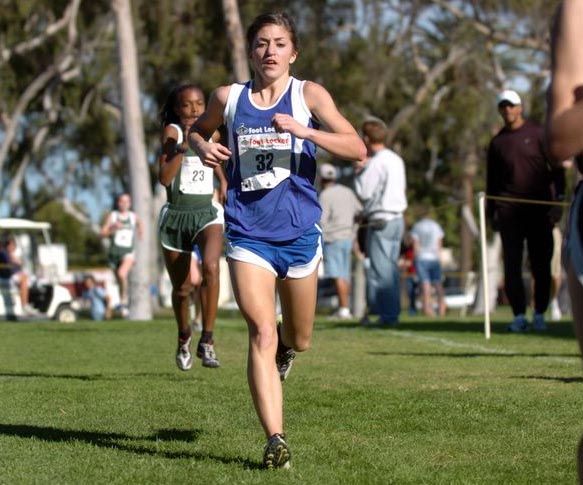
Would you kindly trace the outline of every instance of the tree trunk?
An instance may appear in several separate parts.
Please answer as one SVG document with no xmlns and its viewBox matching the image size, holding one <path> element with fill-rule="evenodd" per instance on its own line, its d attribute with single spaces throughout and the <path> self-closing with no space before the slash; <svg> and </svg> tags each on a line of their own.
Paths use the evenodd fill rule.
<svg viewBox="0 0 583 485">
<path fill-rule="evenodd" d="M 248 63 L 247 55 L 245 47 L 246 43 L 243 31 L 237 0 L 222 0 L 223 11 L 228 40 L 230 44 L 233 67 L 233 71 L 237 82 L 244 82 L 250 78 L 250 73 Z"/>
<path fill-rule="evenodd" d="M 474 144 L 469 143 L 465 146 L 471 147 L 463 159 L 462 188 L 463 206 L 469 214 L 473 214 L 471 209 L 475 206 L 474 187 L 474 183 L 478 169 L 479 157 L 476 152 Z M 466 217 L 462 217 L 461 233 L 460 264 L 460 268 L 463 275 L 463 284 L 465 285 L 467 274 L 473 270 L 473 253 L 474 241 L 480 236 L 474 220 L 469 221 Z"/>
<path fill-rule="evenodd" d="M 463 283 L 465 286 L 466 275 L 473 270 L 473 253 L 474 235 L 463 218 L 462 217 L 460 248 L 460 269 L 463 276 Z M 472 207 L 473 197 L 472 192 L 473 186 L 473 182 L 470 177 L 464 176 L 462 180 L 464 200 L 464 207 Z"/>
<path fill-rule="evenodd" d="M 136 263 L 130 275 L 130 320 L 148 320 L 152 318 L 152 309 L 150 293 L 152 280 L 150 272 L 151 264 L 152 210 L 152 193 L 144 139 L 143 123 L 140 102 L 140 92 L 137 55 L 130 0 L 111 0 L 116 19 L 116 24 L 122 109 L 122 116 L 126 150 L 129 167 L 130 183 L 134 212 L 135 211 L 143 224 L 143 237 L 137 238 L 136 251 Z"/>
</svg>

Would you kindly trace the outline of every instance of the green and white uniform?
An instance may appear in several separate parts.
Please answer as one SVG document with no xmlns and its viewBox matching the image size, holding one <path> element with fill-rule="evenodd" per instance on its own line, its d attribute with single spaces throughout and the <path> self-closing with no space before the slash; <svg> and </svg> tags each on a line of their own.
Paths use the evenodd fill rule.
<svg viewBox="0 0 583 485">
<path fill-rule="evenodd" d="M 214 169 L 205 166 L 189 147 L 185 154 L 180 168 L 170 185 L 166 187 L 167 195 L 167 202 L 163 207 L 160 214 L 159 222 L 160 240 L 163 247 L 173 251 L 188 253 L 192 252 L 195 236 L 210 224 L 224 224 L 224 219 L 222 206 L 213 200 L 214 182 Z M 178 133 L 177 143 L 181 144 L 183 140 L 183 134 L 180 126 L 172 124 Z"/>
<path fill-rule="evenodd" d="M 136 219 L 135 212 L 129 211 L 123 214 L 116 210 L 111 212 L 111 218 L 110 223 L 114 224 L 118 223 L 122 226 L 114 232 L 110 237 L 111 244 L 110 245 L 108 256 L 110 266 L 114 269 L 118 267 L 125 256 L 129 254 L 133 255 L 135 247 Z"/>
</svg>

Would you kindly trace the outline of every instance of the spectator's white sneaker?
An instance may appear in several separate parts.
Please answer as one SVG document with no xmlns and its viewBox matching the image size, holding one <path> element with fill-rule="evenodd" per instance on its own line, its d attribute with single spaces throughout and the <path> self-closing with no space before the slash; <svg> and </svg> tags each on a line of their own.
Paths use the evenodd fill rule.
<svg viewBox="0 0 583 485">
<path fill-rule="evenodd" d="M 23 310 L 24 314 L 31 316 L 34 315 L 38 315 L 39 313 L 39 311 L 31 305 L 29 304 L 23 306 Z"/>
<path fill-rule="evenodd" d="M 120 306 L 120 311 L 122 318 L 128 318 L 129 316 L 129 310 L 128 306 L 124 304 Z"/>
<path fill-rule="evenodd" d="M 340 307 L 329 316 L 328 318 L 333 320 L 335 319 L 344 320 L 348 320 L 353 318 L 353 316 L 350 311 L 349 308 L 344 307 Z"/>
<path fill-rule="evenodd" d="M 557 299 L 556 298 L 551 301 L 551 321 L 560 321 L 562 318 L 562 313 Z"/>
</svg>

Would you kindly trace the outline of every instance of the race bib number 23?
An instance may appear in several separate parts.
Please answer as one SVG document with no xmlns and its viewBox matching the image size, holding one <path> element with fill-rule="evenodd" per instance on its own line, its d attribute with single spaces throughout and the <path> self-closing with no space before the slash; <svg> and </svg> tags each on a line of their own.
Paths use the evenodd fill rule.
<svg viewBox="0 0 583 485">
<path fill-rule="evenodd" d="M 181 193 L 186 194 L 196 194 L 200 195 L 205 194 L 212 194 L 214 189 L 213 182 L 213 171 L 211 168 L 204 166 L 198 157 L 187 157 L 182 163 L 181 167 L 180 182 L 179 188 Z"/>
</svg>

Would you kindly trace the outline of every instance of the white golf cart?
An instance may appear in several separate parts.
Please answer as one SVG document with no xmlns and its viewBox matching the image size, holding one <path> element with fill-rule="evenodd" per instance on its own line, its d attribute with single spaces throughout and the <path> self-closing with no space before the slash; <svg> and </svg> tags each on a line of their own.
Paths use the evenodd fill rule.
<svg viewBox="0 0 583 485">
<path fill-rule="evenodd" d="M 24 269 L 30 277 L 29 294 L 29 303 L 35 310 L 33 314 L 24 310 L 17 285 L 9 279 L 0 278 L 0 319 L 17 320 L 42 319 L 54 319 L 61 322 L 75 322 L 77 317 L 74 300 L 69 290 L 57 282 L 59 270 L 59 263 L 66 258 L 66 252 L 64 246 L 52 244 L 50 236 L 51 223 L 14 218 L 0 218 L 0 241 L 8 236 L 13 236 L 21 253 Z"/>
</svg>

